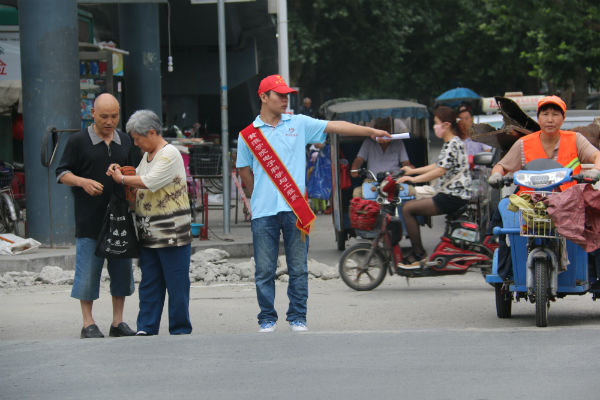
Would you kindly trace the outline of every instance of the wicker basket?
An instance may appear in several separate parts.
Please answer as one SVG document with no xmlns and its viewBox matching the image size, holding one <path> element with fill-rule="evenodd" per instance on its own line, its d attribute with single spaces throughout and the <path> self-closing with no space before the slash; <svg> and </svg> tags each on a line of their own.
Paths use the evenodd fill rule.
<svg viewBox="0 0 600 400">
<path fill-rule="evenodd" d="M 370 231 L 375 228 L 378 216 L 381 208 L 377 202 L 356 197 L 351 200 L 349 209 L 351 226 L 356 229 L 366 231 Z"/>
<path fill-rule="evenodd" d="M 519 213 L 520 236 L 533 237 L 558 238 L 562 236 L 558 233 L 554 224 L 548 214 L 546 209 L 538 208 L 534 208 L 532 209 L 520 209 Z M 542 193 L 546 198 L 554 194 L 551 192 L 535 192 L 538 193 Z"/>
</svg>

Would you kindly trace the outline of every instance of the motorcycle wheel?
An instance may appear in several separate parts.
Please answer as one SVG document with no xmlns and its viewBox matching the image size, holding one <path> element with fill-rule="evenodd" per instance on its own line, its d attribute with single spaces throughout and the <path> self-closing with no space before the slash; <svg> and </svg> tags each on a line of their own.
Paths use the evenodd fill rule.
<svg viewBox="0 0 600 400">
<path fill-rule="evenodd" d="M 358 291 L 365 291 L 374 289 L 381 284 L 385 277 L 387 268 L 387 263 L 386 258 L 381 250 L 376 247 L 367 265 L 367 259 L 371 251 L 371 243 L 359 243 L 343 251 L 339 264 L 339 273 L 343 281 L 351 288 Z"/>
<path fill-rule="evenodd" d="M 512 309 L 512 300 L 510 292 L 508 291 L 503 292 L 502 290 L 503 284 L 494 284 L 495 289 L 496 309 L 498 318 L 510 318 Z"/>
<path fill-rule="evenodd" d="M 546 260 L 540 259 L 535 259 L 535 289 L 536 327 L 546 327 L 548 322 L 549 297 L 548 296 L 548 265 Z"/>
</svg>

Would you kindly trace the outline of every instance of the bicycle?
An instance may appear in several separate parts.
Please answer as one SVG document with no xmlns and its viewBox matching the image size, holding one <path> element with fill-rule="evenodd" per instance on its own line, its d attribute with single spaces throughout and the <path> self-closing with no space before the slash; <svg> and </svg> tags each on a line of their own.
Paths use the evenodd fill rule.
<svg viewBox="0 0 600 400">
<path fill-rule="evenodd" d="M 5 233 L 13 233 L 16 235 L 21 236 L 21 211 L 18 203 L 15 199 L 12 189 L 12 182 L 14 174 L 14 169 L 9 163 L 3 163 L 0 166 L 0 232 Z"/>
</svg>

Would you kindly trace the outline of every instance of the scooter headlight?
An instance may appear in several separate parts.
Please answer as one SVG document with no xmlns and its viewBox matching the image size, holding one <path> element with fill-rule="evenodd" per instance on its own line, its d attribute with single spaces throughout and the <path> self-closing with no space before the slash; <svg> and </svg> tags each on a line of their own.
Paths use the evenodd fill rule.
<svg viewBox="0 0 600 400">
<path fill-rule="evenodd" d="M 553 171 L 546 171 L 541 173 L 527 172 L 522 171 L 515 174 L 515 182 L 519 185 L 535 189 L 543 188 L 553 186 L 564 181 L 570 176 L 570 169 L 558 169 Z"/>
</svg>

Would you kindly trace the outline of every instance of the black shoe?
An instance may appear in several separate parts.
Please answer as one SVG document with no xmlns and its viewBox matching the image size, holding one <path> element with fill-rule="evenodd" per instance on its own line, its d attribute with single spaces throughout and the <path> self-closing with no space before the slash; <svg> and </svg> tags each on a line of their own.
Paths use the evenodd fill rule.
<svg viewBox="0 0 600 400">
<path fill-rule="evenodd" d="M 120 322 L 117 327 L 115 327 L 111 325 L 109 333 L 110 338 L 111 337 L 115 337 L 132 336 L 136 335 L 136 332 L 131 329 L 125 322 Z"/>
<path fill-rule="evenodd" d="M 104 336 L 95 323 L 86 327 L 82 328 L 80 337 L 83 339 L 86 338 L 103 338 Z"/>
</svg>

